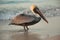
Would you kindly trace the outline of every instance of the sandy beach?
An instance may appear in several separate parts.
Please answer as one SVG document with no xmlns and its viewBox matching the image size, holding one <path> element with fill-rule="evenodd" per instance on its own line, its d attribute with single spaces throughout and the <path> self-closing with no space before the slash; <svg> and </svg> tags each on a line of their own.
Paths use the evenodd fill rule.
<svg viewBox="0 0 60 40">
<path fill-rule="evenodd" d="M 24 32 L 23 27 L 14 25 L 7 25 L 11 22 L 8 20 L 0 20 L 0 40 L 56 40 L 60 40 L 60 16 L 56 17 L 51 17 L 46 19 L 50 22 L 48 24 L 42 20 L 38 23 L 35 25 L 29 26 L 29 31 L 28 32 Z M 53 39 L 53 38 L 54 38 L 55 39 Z"/>
</svg>

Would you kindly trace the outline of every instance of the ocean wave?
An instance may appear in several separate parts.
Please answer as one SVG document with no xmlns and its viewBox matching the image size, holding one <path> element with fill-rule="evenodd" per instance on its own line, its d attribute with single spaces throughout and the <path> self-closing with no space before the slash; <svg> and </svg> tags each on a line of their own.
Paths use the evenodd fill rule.
<svg viewBox="0 0 60 40">
<path fill-rule="evenodd" d="M 20 13 L 18 12 L 22 13 L 28 8 L 0 8 L 0 19 L 8 19 L 13 17 L 18 13 Z M 60 7 L 43 7 L 45 8 L 40 8 L 41 12 L 46 16 L 49 17 L 60 16 Z M 31 12 L 30 11 L 30 13 L 31 13 Z"/>
</svg>

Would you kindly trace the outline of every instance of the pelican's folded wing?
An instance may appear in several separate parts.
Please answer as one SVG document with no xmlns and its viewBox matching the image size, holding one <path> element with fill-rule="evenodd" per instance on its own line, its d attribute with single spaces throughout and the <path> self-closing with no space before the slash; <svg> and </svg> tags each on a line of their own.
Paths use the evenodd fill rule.
<svg viewBox="0 0 60 40">
<path fill-rule="evenodd" d="M 35 20 L 34 17 L 30 16 L 25 15 L 27 16 L 23 15 L 24 16 L 20 15 L 18 16 L 16 16 L 12 21 L 12 23 L 18 24 L 27 23 L 31 22 Z"/>
</svg>

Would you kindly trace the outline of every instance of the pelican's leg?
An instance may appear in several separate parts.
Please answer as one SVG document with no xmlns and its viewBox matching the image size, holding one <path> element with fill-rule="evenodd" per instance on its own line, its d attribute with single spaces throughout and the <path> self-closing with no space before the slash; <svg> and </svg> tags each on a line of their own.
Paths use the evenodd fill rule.
<svg viewBox="0 0 60 40">
<path fill-rule="evenodd" d="M 26 29 L 29 30 L 28 26 L 26 26 Z"/>
<path fill-rule="evenodd" d="M 26 26 L 24 26 L 24 31 L 26 31 Z"/>
</svg>

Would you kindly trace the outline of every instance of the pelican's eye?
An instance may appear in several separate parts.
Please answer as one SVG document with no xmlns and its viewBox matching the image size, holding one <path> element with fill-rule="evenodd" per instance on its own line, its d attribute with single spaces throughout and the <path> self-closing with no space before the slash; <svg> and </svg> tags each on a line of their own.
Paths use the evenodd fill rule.
<svg viewBox="0 0 60 40">
<path fill-rule="evenodd" d="M 36 7 L 32 10 L 36 13 L 38 13 L 39 9 Z"/>
</svg>

